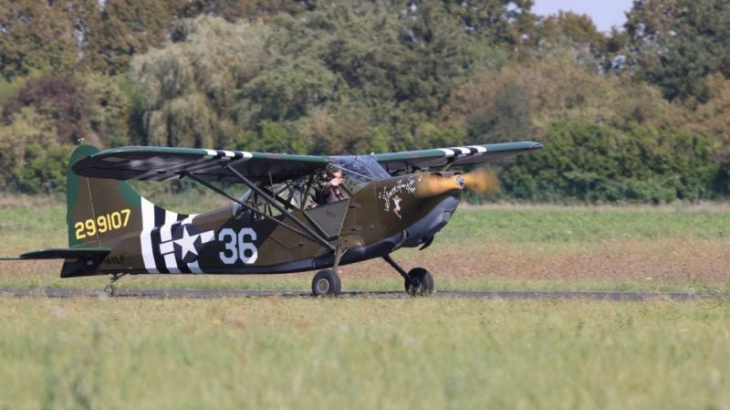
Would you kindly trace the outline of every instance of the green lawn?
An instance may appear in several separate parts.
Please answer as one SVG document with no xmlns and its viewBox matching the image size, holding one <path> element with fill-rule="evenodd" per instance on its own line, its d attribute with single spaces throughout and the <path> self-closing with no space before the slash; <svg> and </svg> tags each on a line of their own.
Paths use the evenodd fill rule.
<svg viewBox="0 0 730 410">
<path fill-rule="evenodd" d="M 540 243 L 574 243 L 597 242 L 617 240 L 656 239 L 676 238 L 691 239 L 730 240 L 730 208 L 718 207 L 695 208 L 689 207 L 672 208 L 668 207 L 652 208 L 643 208 L 569 207 L 563 208 L 535 206 L 531 207 L 466 207 L 459 209 L 438 239 L 451 242 L 472 241 L 495 241 L 521 243 L 525 242 Z"/>
<path fill-rule="evenodd" d="M 585 300 L 483 300 L 440 298 L 388 299 L 366 298 L 313 299 L 263 298 L 159 300 L 92 298 L 0 298 L 0 409 L 57 409 L 350 408 L 373 409 L 432 408 L 477 409 L 492 408 L 555 409 L 628 408 L 717 409 L 730 407 L 730 306 L 727 299 L 681 302 L 605 302 Z M 434 272 L 438 289 L 509 290 L 590 290 L 729 291 L 727 269 L 730 264 L 729 214 L 723 206 L 696 208 L 568 208 L 492 206 L 461 209 L 430 249 L 397 251 L 394 256 L 405 266 L 424 265 Z M 66 246 L 65 209 L 60 203 L 7 201 L 0 203 L 0 254 L 11 255 L 42 247 Z M 195 288 L 308 289 L 312 274 L 266 277 L 143 275 L 122 280 L 122 288 Z M 1 262 L 0 288 L 72 287 L 102 289 L 107 278 L 58 279 L 59 262 Z M 381 260 L 343 267 L 344 290 L 401 290 L 403 281 Z"/>
<path fill-rule="evenodd" d="M 730 213 L 725 205 L 712 206 L 643 208 L 506 206 L 464 207 L 458 211 L 430 248 L 422 252 L 411 249 L 395 252 L 394 257 L 406 267 L 423 266 L 435 273 L 437 289 L 496 290 L 602 290 L 693 291 L 730 292 L 727 267 L 730 263 Z M 0 256 L 13 256 L 34 249 L 66 246 L 65 206 L 59 202 L 22 199 L 17 205 L 6 199 L 0 210 Z M 140 276 L 122 280 L 120 286 L 132 288 L 231 288 L 308 290 L 312 273 L 295 275 L 255 276 Z M 50 261 L 2 262 L 3 272 L 0 276 L 0 287 L 65 287 L 102 288 L 107 279 L 103 277 L 62 280 L 58 277 L 61 263 Z M 343 267 L 343 290 L 401 290 L 403 281 L 383 261 L 376 260 Z M 166 196 L 167 206 L 189 208 L 194 201 Z M 195 206 L 213 206 L 214 199 L 205 199 Z"/>
<path fill-rule="evenodd" d="M 259 298 L 210 300 L 0 299 L 0 408 L 106 409 L 301 408 L 421 409 L 426 408 L 482 409 L 486 408 L 563 409 L 610 408 L 727 408 L 730 404 L 730 305 L 723 301 L 617 303 L 589 301 L 538 301 L 438 299 L 304 299 Z"/>
<path fill-rule="evenodd" d="M 513 243 L 577 243 L 635 239 L 661 239 L 670 238 L 691 239 L 730 240 L 730 207 L 718 206 L 699 207 L 662 207 L 656 208 L 584 207 L 496 206 L 475 207 L 463 206 L 455 213 L 449 224 L 438 236 L 440 243 L 461 243 L 465 241 L 493 241 Z M 0 206 L 0 232 L 4 233 L 0 241 L 4 247 L 16 248 L 29 241 L 52 244 L 58 246 L 66 246 L 65 205 L 57 202 L 43 202 L 42 205 L 10 205 Z M 195 210 L 199 211 L 222 205 L 216 198 L 205 199 L 202 206 L 185 197 L 177 201 L 165 195 L 163 203 L 175 210 Z"/>
</svg>

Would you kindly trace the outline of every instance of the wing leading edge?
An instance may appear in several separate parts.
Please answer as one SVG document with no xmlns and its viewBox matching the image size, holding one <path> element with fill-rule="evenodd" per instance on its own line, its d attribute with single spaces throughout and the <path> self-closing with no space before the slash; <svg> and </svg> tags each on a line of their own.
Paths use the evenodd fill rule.
<svg viewBox="0 0 730 410">
<path fill-rule="evenodd" d="M 328 157 L 320 156 L 274 154 L 240 151 L 158 147 L 121 147 L 102 151 L 79 161 L 72 166 L 73 171 L 80 176 L 121 180 L 134 180 L 161 181 L 184 177 L 189 174 L 206 181 L 225 182 L 241 182 L 239 178 L 225 166 L 231 167 L 251 180 L 277 182 L 308 174 L 325 166 L 330 162 Z"/>
<path fill-rule="evenodd" d="M 408 169 L 422 169 L 442 167 L 449 165 L 456 166 L 477 164 L 509 157 L 535 150 L 541 149 L 543 145 L 537 142 L 529 141 L 475 145 L 446 148 L 379 154 L 375 155 L 375 159 L 390 173 Z"/>
</svg>

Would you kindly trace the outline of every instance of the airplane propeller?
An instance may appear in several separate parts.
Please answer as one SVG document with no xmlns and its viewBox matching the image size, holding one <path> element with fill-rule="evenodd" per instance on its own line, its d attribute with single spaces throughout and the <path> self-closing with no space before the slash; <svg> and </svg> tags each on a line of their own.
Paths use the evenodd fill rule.
<svg viewBox="0 0 730 410">
<path fill-rule="evenodd" d="M 432 173 L 421 178 L 416 185 L 416 195 L 420 197 L 428 197 L 442 194 L 452 190 L 460 190 L 465 189 L 479 193 L 498 193 L 501 189 L 500 183 L 495 171 L 485 168 L 481 168 L 465 174 L 460 174 L 448 176 Z"/>
</svg>

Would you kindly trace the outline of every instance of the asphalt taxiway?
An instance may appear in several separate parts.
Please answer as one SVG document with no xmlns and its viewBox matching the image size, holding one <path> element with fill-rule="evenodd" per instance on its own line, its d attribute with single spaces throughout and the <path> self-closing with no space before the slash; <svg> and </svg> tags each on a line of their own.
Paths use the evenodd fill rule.
<svg viewBox="0 0 730 410">
<path fill-rule="evenodd" d="M 692 292 L 650 292 L 596 291 L 583 292 L 563 291 L 446 291 L 436 291 L 431 297 L 444 298 L 545 300 L 581 299 L 613 301 L 685 300 L 714 299 L 730 299 L 730 294 L 726 293 Z M 189 289 L 185 290 L 177 289 L 118 289 L 114 298 L 129 298 L 172 299 L 189 298 L 196 299 L 229 298 L 280 297 L 290 298 L 295 297 L 304 298 L 313 297 L 310 292 L 302 291 L 260 290 L 201 290 Z M 75 289 L 52 289 L 0 289 L 0 297 L 49 298 L 97 297 L 110 297 L 101 290 Z M 373 292 L 344 292 L 337 297 L 344 298 L 408 298 L 407 293 L 400 291 L 375 291 Z"/>
</svg>

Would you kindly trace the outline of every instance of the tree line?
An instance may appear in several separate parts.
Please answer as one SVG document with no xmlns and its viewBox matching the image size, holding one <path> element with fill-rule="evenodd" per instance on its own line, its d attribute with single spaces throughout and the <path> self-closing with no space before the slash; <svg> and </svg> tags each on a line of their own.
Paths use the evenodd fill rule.
<svg viewBox="0 0 730 410">
<path fill-rule="evenodd" d="M 546 142 L 543 151 L 498 164 L 505 188 L 502 197 L 533 201 L 640 202 L 723 199 L 730 195 L 730 42 L 730 3 L 720 0 L 635 0 L 624 27 L 600 34 L 589 17 L 568 13 L 545 17 L 532 13 L 533 0 L 431 1 L 339 1 L 67 0 L 0 0 L 0 189 L 7 192 L 48 193 L 62 190 L 67 156 L 76 144 L 87 142 L 102 148 L 125 145 L 156 145 L 317 154 L 371 153 L 528 139 Z"/>
</svg>

